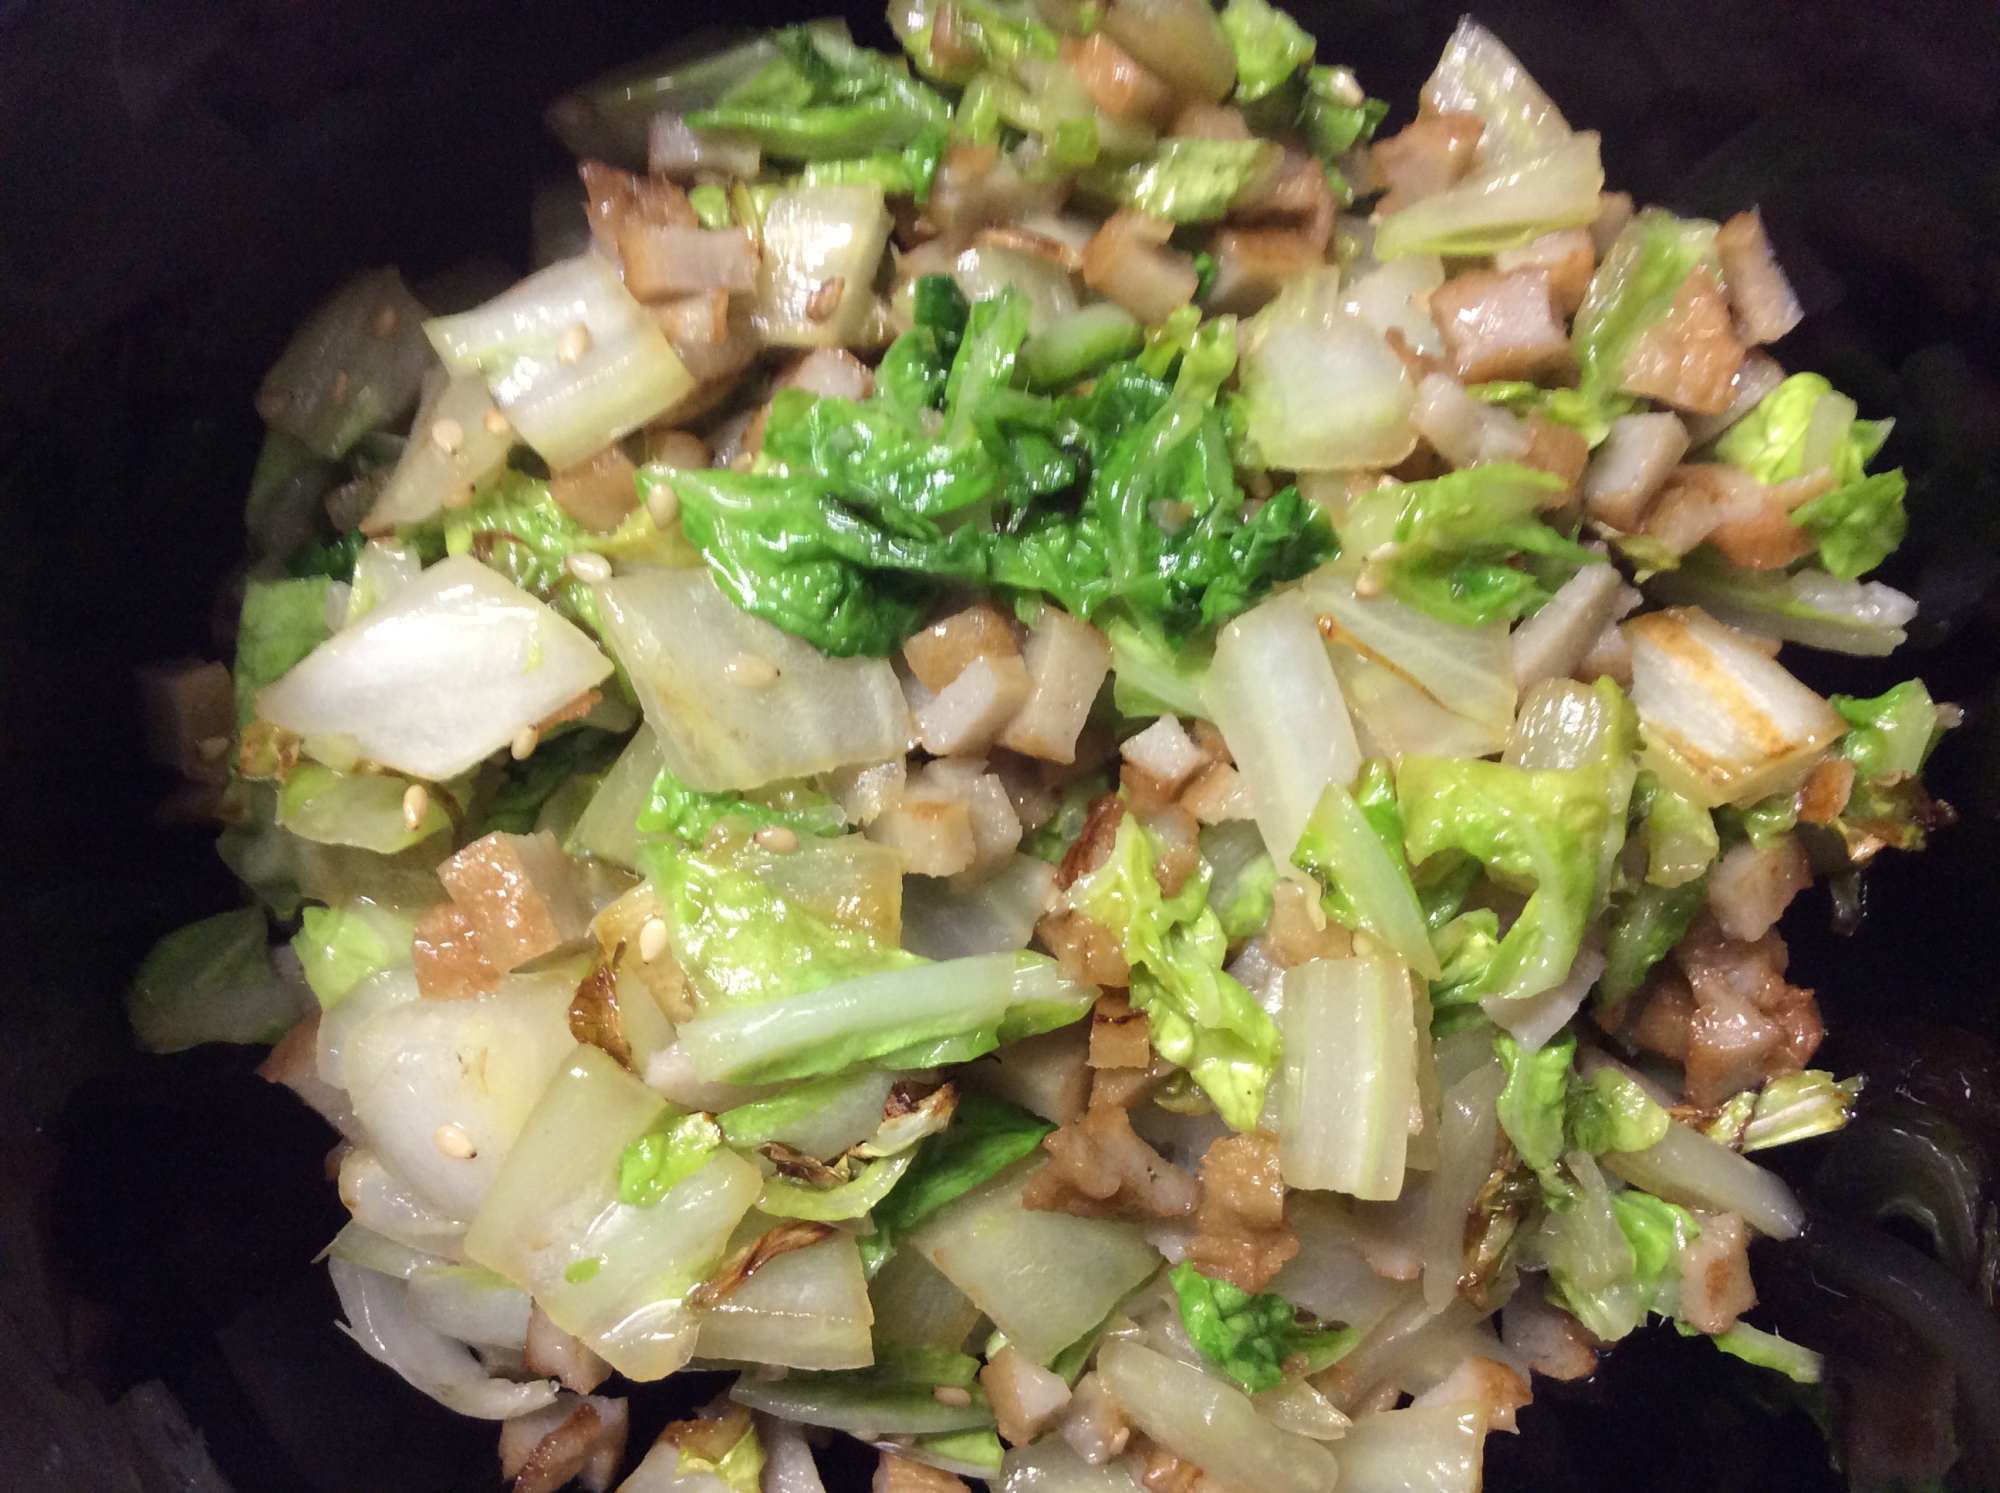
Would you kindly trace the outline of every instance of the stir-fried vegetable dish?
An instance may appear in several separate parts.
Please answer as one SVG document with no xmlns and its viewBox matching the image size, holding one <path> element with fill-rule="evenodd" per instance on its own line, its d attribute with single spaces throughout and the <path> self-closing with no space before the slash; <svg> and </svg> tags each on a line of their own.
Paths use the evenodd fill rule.
<svg viewBox="0 0 2000 1493">
<path fill-rule="evenodd" d="M 909 0 L 889 17 L 906 56 L 882 56 L 817 23 L 594 84 L 551 109 L 581 179 L 536 203 L 538 269 L 489 295 L 365 274 L 311 316 L 257 395 L 269 433 L 247 503 L 252 548 L 234 662 L 160 672 L 149 684 L 167 749 L 225 824 L 219 848 L 251 900 L 162 940 L 138 975 L 130 1015 L 145 1046 L 274 1042 L 264 1069 L 333 1125 L 343 1227 L 327 1261 L 356 1344 L 452 1410 L 493 1421 L 515 1489 L 819 1493 L 812 1447 L 838 1431 L 879 1449 L 878 1493 L 1181 1493 L 1478 1488 L 1484 1438 L 1654 1318 L 1795 1381 L 1819 1376 L 1815 1354 L 1757 1325 L 1748 1243 L 1799 1231 L 1801 1207 L 1755 1154 L 1843 1126 L 1861 1081 L 1813 1066 L 1824 1032 L 1813 992 L 1790 983 L 1780 916 L 1817 879 L 1845 906 L 1874 856 L 1917 849 L 1951 812 L 1924 792 L 1925 757 L 1957 715 L 1913 679 L 1874 698 L 1821 697 L 1786 666 L 1802 650 L 1890 654 L 1916 604 L 1869 576 L 1902 538 L 1904 477 L 1876 461 L 1890 425 L 1767 351 L 1801 316 L 1754 205 L 1721 225 L 1636 206 L 1497 37 L 1464 21 L 1404 127 L 1267 0 Z M 628 1449 L 631 1388 L 704 1367 L 737 1374 L 724 1400 Z"/>
</svg>

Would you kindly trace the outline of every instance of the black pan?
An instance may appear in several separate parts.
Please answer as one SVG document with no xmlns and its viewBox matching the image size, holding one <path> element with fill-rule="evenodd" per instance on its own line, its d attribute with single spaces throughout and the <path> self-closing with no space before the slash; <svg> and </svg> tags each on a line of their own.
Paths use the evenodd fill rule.
<svg viewBox="0 0 2000 1493">
<path fill-rule="evenodd" d="M 539 0 L 0 0 L 0 889 L 0 1487 L 88 1492 L 205 1486 L 164 1476 L 160 1432 L 178 1405 L 239 1493 L 482 1493 L 498 1487 L 492 1429 L 439 1410 L 337 1335 L 333 1295 L 311 1259 L 343 1216 L 320 1167 L 332 1134 L 230 1049 L 148 1059 L 130 1050 L 119 997 L 150 939 L 236 899 L 205 830 L 155 815 L 171 784 L 143 762 L 130 679 L 135 664 L 183 655 L 228 656 L 223 582 L 240 548 L 240 502 L 260 434 L 249 396 L 293 325 L 351 269 L 396 262 L 415 283 L 482 251 L 525 269 L 531 187 L 570 170 L 538 114 L 556 94 L 702 24 L 768 25 L 817 13 L 790 2 L 710 8 Z M 1888 455 L 1913 473 L 1911 538 L 1883 576 L 1924 602 L 1918 636 L 1893 662 L 1786 656 L 1815 687 L 1871 693 L 1912 672 L 1969 710 L 1932 769 L 1962 821 L 1922 857 L 1889 858 L 1869 875 L 1863 925 L 1839 937 L 1817 892 L 1786 918 L 1796 979 L 1819 990 L 1831 1031 L 1824 1062 L 1872 1076 L 1861 1119 L 1845 1137 L 1778 1154 L 1814 1211 L 1804 1242 L 1758 1249 L 1765 1322 L 1828 1352 L 1827 1394 L 1796 1396 L 1666 1331 L 1635 1336 L 1586 1385 L 1539 1385 L 1519 1435 L 1488 1442 L 1493 1490 L 1799 1490 L 1922 1485 L 1960 1447 L 1950 1487 L 2000 1488 L 2000 1333 L 1991 1310 L 2000 1124 L 2000 818 L 1995 662 L 2000 645 L 2000 8 L 1985 0 L 1894 7 L 1857 0 L 1497 0 L 1479 10 L 1579 125 L 1602 130 L 1611 184 L 1680 210 L 1719 215 L 1759 201 L 1810 316 L 1778 353 L 1899 421 Z M 1405 116 L 1460 6 L 1397 0 L 1295 5 L 1328 60 L 1347 61 Z M 716 1385 L 677 1380 L 644 1399 L 633 1444 Z M 868 1460 L 834 1453 L 826 1466 L 835 1493 L 861 1487 Z M 887 42 L 878 14 L 853 13 L 857 34 Z M 1847 1462 L 1836 1472 L 1816 1417 Z"/>
</svg>

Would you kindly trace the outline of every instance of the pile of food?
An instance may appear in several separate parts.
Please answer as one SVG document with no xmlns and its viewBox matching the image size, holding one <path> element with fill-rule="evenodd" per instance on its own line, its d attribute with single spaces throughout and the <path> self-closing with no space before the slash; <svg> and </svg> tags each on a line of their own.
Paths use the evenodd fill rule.
<svg viewBox="0 0 2000 1493">
<path fill-rule="evenodd" d="M 1477 1489 L 1484 1437 L 1651 1318 L 1808 1383 L 1817 1357 L 1754 1324 L 1748 1242 L 1800 1229 L 1797 1200 L 1749 1154 L 1841 1127 L 1859 1084 L 1811 1066 L 1824 1031 L 1812 992 L 1788 983 L 1780 914 L 1817 877 L 1849 908 L 1864 864 L 1947 820 L 1919 773 L 1952 712 L 1912 680 L 1877 698 L 1820 697 L 1780 662 L 1781 645 L 1879 656 L 1899 645 L 1915 604 L 1868 576 L 1903 535 L 1902 474 L 1867 471 L 1890 428 L 1765 352 L 1801 315 L 1753 207 L 1718 227 L 1605 193 L 1596 135 L 1574 129 L 1493 34 L 1462 23 L 1404 129 L 1267 0 L 913 0 L 890 15 L 908 59 L 874 54 L 820 23 L 595 85 L 550 112 L 579 154 L 582 189 L 537 204 L 541 269 L 475 305 L 461 276 L 417 297 L 391 269 L 356 279 L 310 320 L 267 378 L 237 657 L 150 678 L 160 742 L 254 900 L 166 938 L 139 973 L 130 1011 L 148 1047 L 274 1040 L 265 1068 L 337 1127 L 338 1195 L 354 1216 L 326 1252 L 355 1342 L 447 1407 L 494 1421 L 516 1490 L 609 1486 L 627 1468 L 625 1387 L 696 1367 L 739 1371 L 725 1398 L 665 1431 L 620 1485 L 633 1493 L 819 1493 L 811 1446 L 840 1431 L 879 1448 L 878 1493 L 996 1480 L 1012 1493 Z"/>
</svg>

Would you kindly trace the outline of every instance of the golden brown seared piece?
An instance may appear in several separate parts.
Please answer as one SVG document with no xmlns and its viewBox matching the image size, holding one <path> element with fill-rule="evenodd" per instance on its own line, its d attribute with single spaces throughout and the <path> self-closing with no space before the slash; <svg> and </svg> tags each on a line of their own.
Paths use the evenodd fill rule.
<svg viewBox="0 0 2000 1493">
<path fill-rule="evenodd" d="M 1095 1004 L 1090 1025 L 1088 1064 L 1092 1069 L 1148 1069 L 1153 1061 L 1149 1019 L 1144 1011 L 1135 1009 L 1122 994 L 1112 992 L 1100 996 Z"/>
<path fill-rule="evenodd" d="M 1020 658 L 1021 652 L 1010 620 L 991 603 L 980 602 L 920 630 L 904 643 L 904 656 L 912 674 L 932 693 L 943 691 L 976 659 Z"/>
<path fill-rule="evenodd" d="M 1568 366 L 1572 355 L 1567 330 L 1552 308 L 1549 270 L 1537 266 L 1505 274 L 1482 269 L 1449 279 L 1431 294 L 1431 310 L 1455 375 L 1466 384 L 1509 379 L 1533 379 Z"/>
<path fill-rule="evenodd" d="M 1118 936 L 1088 917 L 1062 906 L 1040 919 L 1036 934 L 1057 961 L 1064 978 L 1102 986 L 1126 986 L 1131 976 Z M 1066 853 L 1058 869 L 1057 886 L 1065 890 L 1107 860 L 1126 809 L 1124 801 L 1108 793 L 1091 802 L 1082 832 Z"/>
<path fill-rule="evenodd" d="M 1084 249 L 1083 276 L 1088 285 L 1144 323 L 1157 323 L 1193 300 L 1200 283 L 1193 257 L 1169 246 L 1173 223 L 1122 209 L 1105 221 Z"/>
<path fill-rule="evenodd" d="M 466 847 L 438 867 L 438 875 L 454 905 L 468 917 L 487 960 L 502 974 L 585 937 L 592 916 L 573 867 L 549 831 L 520 836 L 495 831 Z"/>
<path fill-rule="evenodd" d="M 1753 345 L 1776 341 L 1802 321 L 1803 309 L 1774 255 L 1758 209 L 1753 207 L 1730 218 L 1717 233 L 1716 245 L 1736 322 L 1744 341 Z"/>
<path fill-rule="evenodd" d="M 1494 258 L 1495 268 L 1504 273 L 1527 268 L 1541 268 L 1549 273 L 1552 304 L 1557 315 L 1566 319 L 1575 315 L 1584 299 L 1595 268 L 1595 245 L 1587 228 L 1571 228 L 1547 234 L 1520 248 L 1501 252 Z"/>
<path fill-rule="evenodd" d="M 1734 1213 L 1710 1214 L 1697 1214 L 1701 1233 L 1680 1252 L 1681 1302 L 1679 1316 L 1699 1331 L 1712 1335 L 1726 1332 L 1757 1301 L 1747 1257 L 1750 1230 L 1741 1216 Z"/>
<path fill-rule="evenodd" d="M 1083 1217 L 1114 1218 L 1136 1221 L 1181 1218 L 1194 1213 L 1203 1192 L 1193 1179 L 1162 1157 L 1133 1131 L 1126 1109 L 1113 1105 L 1097 1105 L 1088 1110 L 1081 1120 L 1050 1133 L 1042 1142 L 1052 1158 L 1023 1191 L 1023 1206 L 1032 1211 L 1060 1211 Z"/>
<path fill-rule="evenodd" d="M 1197 1231 L 1186 1256 L 1205 1274 L 1226 1280 L 1248 1292 L 1258 1293 L 1299 1248 L 1297 1236 L 1284 1219 L 1284 1188 L 1276 1138 L 1263 1134 L 1224 1136 L 1211 1143 L 1201 1165 L 1202 1196 L 1196 1219 Z"/>
<path fill-rule="evenodd" d="M 1396 135 L 1374 143 L 1369 151 L 1368 191 L 1387 189 L 1376 210 L 1380 214 L 1391 213 L 1452 187 L 1469 172 L 1484 125 L 1478 116 L 1467 113 L 1425 113 Z"/>
<path fill-rule="evenodd" d="M 499 971 L 485 954 L 469 914 L 453 903 L 429 909 L 416 919 L 413 946 L 414 964 L 420 995 L 435 999 L 467 999 L 497 988 Z"/>
<path fill-rule="evenodd" d="M 1783 940 L 1773 932 L 1754 942 L 1728 939 L 1709 913 L 1701 914 L 1674 954 L 1687 979 L 1696 1007 L 1689 1031 L 1686 1096 L 1689 1103 L 1708 1109 L 1768 1079 L 1801 1071 L 1817 1050 L 1825 1033 L 1812 991 L 1790 985 L 1783 977 L 1789 955 Z"/>
<path fill-rule="evenodd" d="M 893 1451 L 883 1450 L 871 1486 L 871 1493 L 969 1493 L 968 1485 L 955 1475 Z"/>
<path fill-rule="evenodd" d="M 564 1397 L 544 1411 L 504 1422 L 499 1436 L 502 1474 L 513 1479 L 513 1493 L 552 1493 L 576 1480 L 584 1489 L 602 1493 L 615 1477 L 625 1449 L 629 1420 L 625 1399 L 591 1397 L 583 1399 Z"/>
<path fill-rule="evenodd" d="M 1708 269 L 1699 266 L 1684 279 L 1666 316 L 1646 328 L 1627 357 L 1620 382 L 1620 392 L 1651 398 L 1695 414 L 1717 414 L 1728 408 L 1734 396 L 1732 385 L 1745 356 L 1746 348 L 1736 332 L 1728 303 Z"/>
<path fill-rule="evenodd" d="M 602 248 L 615 254 L 621 229 L 628 223 L 694 228 L 701 224 L 684 191 L 663 178 L 635 175 L 594 160 L 584 160 L 577 169 L 586 191 L 587 211 L 593 236 Z"/>
<path fill-rule="evenodd" d="M 1084 39 L 1065 38 L 1060 45 L 1060 56 L 1101 111 L 1115 119 L 1163 124 L 1172 116 L 1175 103 L 1173 92 L 1156 74 L 1142 65 L 1103 31 L 1095 31 Z"/>
</svg>

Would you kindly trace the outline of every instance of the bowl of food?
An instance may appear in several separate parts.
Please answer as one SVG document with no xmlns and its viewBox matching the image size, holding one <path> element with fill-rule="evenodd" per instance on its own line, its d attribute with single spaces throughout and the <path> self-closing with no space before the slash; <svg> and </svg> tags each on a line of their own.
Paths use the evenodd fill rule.
<svg viewBox="0 0 2000 1493">
<path fill-rule="evenodd" d="M 5 484 L 22 514 L 19 947 L 9 1124 L 21 1135 L 8 1361 L 29 1460 L 57 1487 L 672 1489 L 1186 1493 L 1195 1488 L 1990 1487 L 2000 1472 L 1992 1153 L 2000 1123 L 1979 925 L 1994 880 L 1983 727 L 1990 648 L 1994 174 L 1944 135 L 1991 138 L 1991 38 L 1937 22 L 1883 76 L 1768 19 L 1284 12 L 1258 1 L 952 2 L 689 36 L 651 16 L 423 18 L 121 15 L 97 52 L 22 81 L 114 84 L 92 141 L 160 237 L 66 225 L 18 294 L 55 376 L 16 358 Z M 1824 100 L 1869 76 L 1868 118 Z"/>
</svg>

